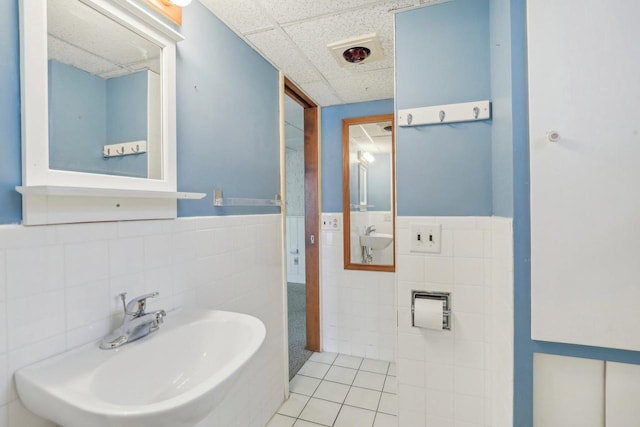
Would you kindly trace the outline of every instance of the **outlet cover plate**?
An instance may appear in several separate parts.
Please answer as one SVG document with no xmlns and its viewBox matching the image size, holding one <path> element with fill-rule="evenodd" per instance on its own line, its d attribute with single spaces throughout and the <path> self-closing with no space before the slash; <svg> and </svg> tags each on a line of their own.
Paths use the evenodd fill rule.
<svg viewBox="0 0 640 427">
<path fill-rule="evenodd" d="M 339 231 L 341 230 L 341 223 L 339 215 L 323 215 L 322 218 L 322 230 L 326 230 Z"/>
<path fill-rule="evenodd" d="M 432 253 L 441 253 L 441 225 L 431 224 L 411 224 L 410 228 L 411 232 L 410 235 L 411 241 L 410 250 L 411 252 Z"/>
</svg>

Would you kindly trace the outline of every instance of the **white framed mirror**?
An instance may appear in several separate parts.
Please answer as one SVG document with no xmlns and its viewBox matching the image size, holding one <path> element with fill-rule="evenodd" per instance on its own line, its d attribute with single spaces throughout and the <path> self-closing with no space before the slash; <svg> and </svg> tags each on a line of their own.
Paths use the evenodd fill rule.
<svg viewBox="0 0 640 427">
<path fill-rule="evenodd" d="M 30 224 L 175 217 L 176 198 L 200 198 L 189 193 L 177 193 L 176 160 L 175 78 L 176 44 L 183 37 L 133 0 L 21 0 L 21 67 L 23 184 L 18 189 L 23 195 L 23 223 Z M 88 208 L 95 212 L 87 216 L 80 213 Z M 91 203 L 82 203 L 87 200 L 77 198 L 92 196 Z"/>
<path fill-rule="evenodd" d="M 163 168 L 162 155 L 161 82 L 162 78 L 161 61 L 163 50 L 161 46 L 79 0 L 47 0 L 47 28 L 49 169 L 154 179 L 162 179 Z"/>
<path fill-rule="evenodd" d="M 395 153 L 393 125 L 393 114 L 352 118 L 343 120 L 343 170 L 344 268 L 358 270 L 395 271 L 395 240 L 394 211 L 395 207 L 394 184 L 394 157 Z"/>
</svg>

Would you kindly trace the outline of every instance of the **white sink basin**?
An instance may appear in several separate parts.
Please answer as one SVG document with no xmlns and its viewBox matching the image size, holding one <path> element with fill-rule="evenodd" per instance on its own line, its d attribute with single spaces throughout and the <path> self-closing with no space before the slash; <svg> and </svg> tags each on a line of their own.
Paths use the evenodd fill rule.
<svg viewBox="0 0 640 427">
<path fill-rule="evenodd" d="M 390 245 L 393 240 L 393 236 L 389 234 L 377 233 L 372 233 L 369 235 L 360 235 L 360 244 L 365 247 L 370 247 L 371 249 L 378 250 L 384 249 Z"/>
<path fill-rule="evenodd" d="M 212 411 L 238 376 L 235 375 L 258 350 L 265 339 L 265 326 L 259 319 L 248 315 L 223 311 L 201 310 L 189 311 L 182 310 L 168 313 L 165 322 L 157 333 L 114 350 L 100 350 L 97 344 L 90 344 L 43 361 L 17 371 L 15 376 L 18 393 L 25 406 L 34 413 L 66 427 L 185 427 L 194 425 Z"/>
</svg>

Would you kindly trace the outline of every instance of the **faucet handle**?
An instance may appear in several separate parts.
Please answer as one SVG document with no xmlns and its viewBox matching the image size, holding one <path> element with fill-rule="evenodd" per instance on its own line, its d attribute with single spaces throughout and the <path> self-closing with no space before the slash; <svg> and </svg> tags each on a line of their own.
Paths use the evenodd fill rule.
<svg viewBox="0 0 640 427">
<path fill-rule="evenodd" d="M 120 296 L 122 300 L 124 308 L 125 314 L 136 316 L 143 314 L 146 308 L 146 300 L 149 298 L 155 297 L 159 295 L 159 292 L 153 292 L 151 293 L 145 294 L 134 298 L 125 305 L 126 297 L 126 293 L 121 293 Z"/>
</svg>

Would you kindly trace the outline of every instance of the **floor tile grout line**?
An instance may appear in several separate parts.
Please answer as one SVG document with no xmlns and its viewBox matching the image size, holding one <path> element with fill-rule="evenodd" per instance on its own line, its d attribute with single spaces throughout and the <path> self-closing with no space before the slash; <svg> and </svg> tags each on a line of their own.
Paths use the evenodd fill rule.
<svg viewBox="0 0 640 427">
<path fill-rule="evenodd" d="M 378 414 L 382 413 L 386 415 L 392 416 L 397 418 L 397 414 L 395 415 L 379 411 L 379 409 L 383 393 L 392 395 L 395 393 L 389 393 L 384 391 L 384 386 L 389 376 L 389 373 L 391 362 L 388 362 L 386 374 L 382 374 L 377 372 L 362 370 L 362 366 L 366 358 L 359 358 L 361 359 L 357 369 L 336 365 L 335 362 L 342 353 L 337 353 L 332 363 L 328 364 L 321 362 L 311 361 L 315 363 L 323 363 L 324 365 L 335 366 L 357 371 L 353 379 L 350 384 L 340 383 L 335 381 L 331 381 L 325 378 L 331 368 L 329 368 L 322 378 L 313 377 L 300 374 L 295 374 L 301 376 L 321 380 L 314 389 L 312 393 L 308 398 L 300 413 L 295 419 L 294 424 L 299 420 L 310 422 L 300 417 L 300 416 L 309 403 L 312 398 L 340 405 L 334 421 L 330 427 L 334 427 L 344 406 L 360 409 L 372 412 L 374 412 L 374 417 L 372 427 L 378 417 Z M 381 393 L 380 394 L 376 410 L 374 411 L 363 407 L 346 404 L 346 399 L 353 387 Z M 349 387 L 342 403 L 316 397 L 314 395 L 324 381 L 331 383 L 345 385 Z M 364 387 L 354 385 L 357 376 L 361 371 L 385 376 L 383 383 L 381 390 Z M 358 356 L 350 356 L 354 358 Z M 293 417 L 287 416 L 290 418 L 295 418 Z M 283 414 L 279 415 L 288 416 Z"/>
</svg>

